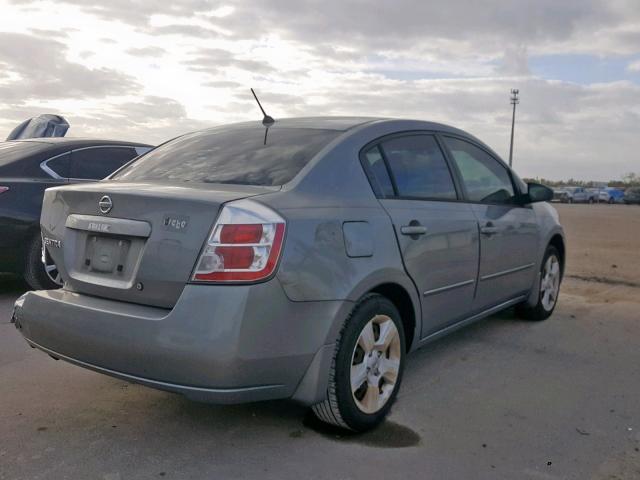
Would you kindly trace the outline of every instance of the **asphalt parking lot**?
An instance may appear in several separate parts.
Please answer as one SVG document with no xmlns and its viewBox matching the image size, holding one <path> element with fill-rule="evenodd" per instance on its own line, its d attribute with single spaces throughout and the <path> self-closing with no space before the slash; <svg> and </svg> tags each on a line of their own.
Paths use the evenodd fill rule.
<svg viewBox="0 0 640 480">
<path fill-rule="evenodd" d="M 311 478 L 328 479 L 375 478 L 482 479 L 639 479 L 640 469 L 640 207 L 617 205 L 558 205 L 569 241 L 568 269 L 557 311 L 547 322 L 529 323 L 515 319 L 511 311 L 490 318 L 420 350 L 410 357 L 400 396 L 387 422 L 374 432 L 352 437 L 321 427 L 300 407 L 285 401 L 236 406 L 215 406 L 192 403 L 182 397 L 115 380 L 53 359 L 28 347 L 9 320 L 12 303 L 26 287 L 13 277 L 0 276 L 0 479 L 96 479 Z"/>
</svg>

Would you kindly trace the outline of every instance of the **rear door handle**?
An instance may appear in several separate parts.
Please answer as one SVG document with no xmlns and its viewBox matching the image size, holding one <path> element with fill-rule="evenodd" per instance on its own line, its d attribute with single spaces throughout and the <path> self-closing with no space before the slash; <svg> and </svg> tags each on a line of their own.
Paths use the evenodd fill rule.
<svg viewBox="0 0 640 480">
<path fill-rule="evenodd" d="M 400 230 L 403 235 L 414 236 L 419 235 L 423 235 L 427 233 L 427 228 L 423 226 L 419 225 L 404 225 L 406 226 L 402 226 Z"/>
</svg>

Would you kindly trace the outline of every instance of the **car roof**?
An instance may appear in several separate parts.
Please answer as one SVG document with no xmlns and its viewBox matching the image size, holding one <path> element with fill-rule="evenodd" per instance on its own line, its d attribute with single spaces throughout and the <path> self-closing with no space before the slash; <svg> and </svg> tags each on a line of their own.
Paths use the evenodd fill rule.
<svg viewBox="0 0 640 480">
<path fill-rule="evenodd" d="M 43 138 L 24 139 L 14 140 L 10 140 L 10 142 L 25 142 L 46 144 L 60 146 L 71 147 L 73 148 L 85 146 L 112 145 L 125 145 L 145 147 L 152 147 L 152 145 L 143 143 L 120 140 L 99 139 L 76 137 L 47 137 Z"/>
<path fill-rule="evenodd" d="M 420 120 L 403 119 L 384 117 L 352 116 L 319 116 L 317 117 L 298 117 L 276 118 L 275 122 L 271 128 L 304 128 L 345 131 L 368 124 L 379 123 L 384 123 L 392 126 L 396 126 L 400 129 L 407 128 L 414 128 L 418 126 L 421 129 L 468 135 L 470 134 L 452 126 L 436 122 Z M 253 127 L 260 124 L 256 121 L 249 121 L 232 124 L 222 125 L 212 128 L 213 131 L 218 128 L 233 127 Z"/>
</svg>

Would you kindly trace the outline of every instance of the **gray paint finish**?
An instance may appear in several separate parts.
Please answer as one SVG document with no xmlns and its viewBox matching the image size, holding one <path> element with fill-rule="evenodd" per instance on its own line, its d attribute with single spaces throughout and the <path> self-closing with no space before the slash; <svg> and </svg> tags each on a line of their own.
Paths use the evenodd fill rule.
<svg viewBox="0 0 640 480">
<path fill-rule="evenodd" d="M 149 380 L 156 387 L 180 392 L 192 397 L 197 394 L 201 400 L 226 402 L 224 390 L 249 388 L 245 399 L 255 399 L 253 387 L 262 387 L 261 398 L 291 396 L 317 351 L 331 341 L 331 319 L 343 313 L 344 302 L 289 302 L 277 281 L 250 286 L 213 286 L 191 285 L 185 288 L 178 303 L 171 310 L 79 295 L 63 290 L 31 292 L 26 294 L 21 311 L 16 320 L 26 338 L 56 354 L 80 361 L 87 365 L 121 373 L 138 382 Z M 232 398 L 240 399 L 240 392 L 234 390 Z M 283 337 L 295 339 L 295 342 L 283 341 Z"/>
<path fill-rule="evenodd" d="M 59 251 L 49 249 L 67 282 L 63 291 L 29 292 L 16 305 L 16 319 L 26 338 L 37 346 L 99 371 L 209 401 L 232 402 L 291 397 L 307 405 L 323 400 L 333 348 L 340 331 L 355 303 L 368 292 L 392 285 L 402 290 L 410 300 L 404 307 L 414 315 L 411 349 L 522 300 L 537 301 L 537 276 L 545 249 L 553 235 L 564 236 L 554 209 L 547 204 L 496 206 L 460 201 L 432 201 L 376 198 L 358 158 L 362 147 L 381 137 L 401 132 L 450 133 L 482 143 L 458 129 L 430 122 L 347 118 L 309 118 L 278 121 L 273 127 L 333 128 L 343 132 L 320 152 L 290 182 L 280 187 L 177 183 L 153 184 L 106 181 L 47 190 L 41 222 L 44 234 L 66 245 Z M 255 285 L 198 285 L 189 283 L 194 266 L 222 206 L 231 201 L 248 197 L 278 213 L 286 223 L 286 237 L 275 276 Z M 68 216 L 82 220 L 98 216 L 98 200 L 109 194 L 115 207 L 104 218 L 141 222 L 152 225 L 148 238 L 124 235 L 131 243 L 126 281 L 118 283 L 95 272 L 76 274 L 91 237 L 90 228 L 65 228 Z M 188 219 L 188 227 L 180 231 L 162 228 L 166 217 Z M 401 231 L 415 220 L 425 228 L 424 235 Z M 481 233 L 490 221 L 495 231 L 488 235 Z M 70 226 L 89 225 L 72 219 Z M 133 237 L 143 243 L 136 250 Z"/>
<path fill-rule="evenodd" d="M 391 217 L 406 269 L 422 296 L 422 324 L 421 335 L 425 336 L 465 317 L 472 311 L 479 258 L 479 243 L 477 221 L 470 206 L 463 203 L 414 200 L 381 200 L 382 204 Z M 402 226 L 418 223 L 426 228 L 426 233 L 422 235 L 408 235 L 401 233 Z"/>
</svg>

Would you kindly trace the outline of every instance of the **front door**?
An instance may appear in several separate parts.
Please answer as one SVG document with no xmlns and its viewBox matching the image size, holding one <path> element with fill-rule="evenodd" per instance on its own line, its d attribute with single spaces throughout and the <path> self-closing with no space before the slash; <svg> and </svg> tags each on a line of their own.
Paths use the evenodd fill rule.
<svg viewBox="0 0 640 480">
<path fill-rule="evenodd" d="M 479 243 L 477 221 L 471 205 L 460 202 L 449 167 L 435 137 L 431 135 L 413 133 L 388 138 L 365 152 L 363 160 L 375 183 L 384 186 L 388 181 L 385 176 L 387 171 L 391 173 L 390 182 L 393 188 L 380 188 L 388 191 L 380 201 L 392 219 L 405 267 L 421 294 L 423 318 L 422 337 L 426 336 L 433 332 L 468 316 L 472 308 L 478 267 Z"/>
<path fill-rule="evenodd" d="M 472 207 L 478 221 L 480 236 L 480 258 L 479 279 L 473 310 L 481 311 L 527 293 L 533 284 L 536 270 L 535 263 L 538 247 L 538 228 L 534 210 L 529 206 L 516 203 L 517 192 L 509 171 L 503 164 L 482 148 L 459 138 L 445 137 L 444 139 L 460 175 L 467 199 Z"/>
</svg>

